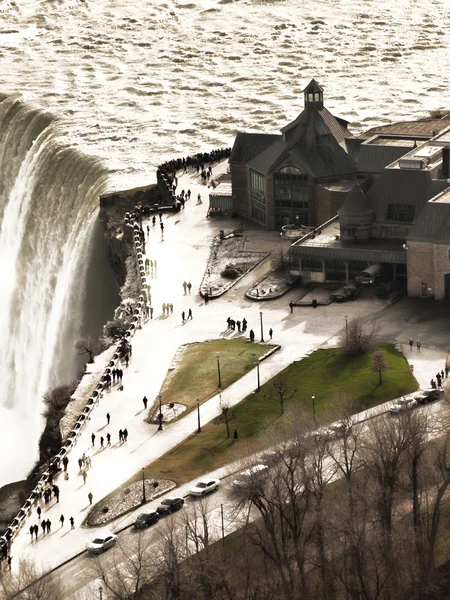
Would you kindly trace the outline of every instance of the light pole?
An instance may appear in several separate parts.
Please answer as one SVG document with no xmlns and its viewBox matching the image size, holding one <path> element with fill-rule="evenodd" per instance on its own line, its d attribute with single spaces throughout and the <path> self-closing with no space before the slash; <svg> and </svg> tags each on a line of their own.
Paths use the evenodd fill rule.
<svg viewBox="0 0 450 600">
<path fill-rule="evenodd" d="M 146 502 L 145 482 L 145 477 L 144 468 L 142 468 L 142 493 L 143 495 L 142 500 L 142 504 L 145 504 Z"/>
<path fill-rule="evenodd" d="M 219 355 L 216 356 L 217 360 L 218 378 L 218 388 L 219 390 L 222 389 L 221 375 L 220 364 L 220 359 Z"/>
<path fill-rule="evenodd" d="M 103 590 L 101 586 L 99 589 L 99 599 L 102 600 L 103 596 Z"/>
<path fill-rule="evenodd" d="M 198 422 L 198 426 L 197 433 L 200 433 L 201 431 L 200 413 L 200 403 L 198 399 L 197 400 L 197 410 Z"/>
<path fill-rule="evenodd" d="M 259 312 L 260 316 L 261 334 L 261 342 L 264 342 L 263 327 L 263 312 Z"/>
<path fill-rule="evenodd" d="M 314 424 L 316 424 L 316 417 L 315 400 L 315 396 L 314 394 L 311 396 L 312 402 L 313 416 Z"/>
<path fill-rule="evenodd" d="M 162 397 L 160 393 L 159 395 L 159 413 L 158 417 L 159 421 L 158 431 L 159 431 L 163 430 L 162 421 L 163 421 L 162 406 Z"/>
<path fill-rule="evenodd" d="M 347 315 L 345 315 L 345 319 L 346 335 L 346 342 L 348 345 L 348 320 Z"/>
</svg>

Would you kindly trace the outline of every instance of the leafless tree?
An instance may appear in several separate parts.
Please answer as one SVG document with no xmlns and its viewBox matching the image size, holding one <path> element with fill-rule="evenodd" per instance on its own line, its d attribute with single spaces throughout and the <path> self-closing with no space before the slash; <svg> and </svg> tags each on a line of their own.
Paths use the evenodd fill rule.
<svg viewBox="0 0 450 600">
<path fill-rule="evenodd" d="M 265 393 L 264 400 L 274 400 L 280 403 L 281 415 L 285 414 L 284 413 L 284 406 L 285 402 L 293 398 L 297 392 L 298 389 L 290 390 L 288 384 L 283 380 L 274 381 L 269 387 L 266 395 Z"/>
<path fill-rule="evenodd" d="M 375 319 L 371 322 L 363 322 L 360 318 L 350 319 L 346 325 L 345 329 L 341 334 L 339 340 L 340 344 L 339 344 L 346 354 L 353 355 L 363 354 L 370 351 L 376 343 L 379 330 L 379 325 Z"/>
<path fill-rule="evenodd" d="M 372 364 L 371 371 L 379 374 L 379 384 L 383 383 L 382 382 L 382 373 L 388 369 L 388 366 L 385 360 L 384 354 L 381 352 L 375 352 L 372 357 Z"/>
<path fill-rule="evenodd" d="M 230 436 L 230 430 L 229 423 L 236 418 L 236 414 L 232 412 L 229 403 L 221 400 L 219 405 L 221 412 L 221 421 L 225 423 L 226 427 L 227 435 L 228 440 Z"/>
<path fill-rule="evenodd" d="M 21 560 L 18 569 L 11 572 L 4 569 L 0 570 L 0 600 L 8 600 L 13 598 L 19 600 L 60 600 L 63 598 L 71 599 L 72 595 L 67 593 L 57 576 L 43 576 L 40 570 L 29 560 Z"/>
<path fill-rule="evenodd" d="M 88 362 L 90 363 L 94 362 L 94 355 L 96 352 L 96 343 L 90 336 L 81 338 L 75 343 L 75 347 L 79 355 L 89 354 L 89 358 Z"/>
</svg>

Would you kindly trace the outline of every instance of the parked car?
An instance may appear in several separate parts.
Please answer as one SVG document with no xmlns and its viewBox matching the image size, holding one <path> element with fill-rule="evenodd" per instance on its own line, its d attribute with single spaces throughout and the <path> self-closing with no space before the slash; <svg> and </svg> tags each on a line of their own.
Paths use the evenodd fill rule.
<svg viewBox="0 0 450 600">
<path fill-rule="evenodd" d="M 431 389 L 424 390 L 415 395 L 414 398 L 418 403 L 423 404 L 436 400 L 441 396 L 442 390 L 438 389 L 434 389 L 430 388 Z"/>
<path fill-rule="evenodd" d="M 158 512 L 154 511 L 150 511 L 148 512 L 144 512 L 138 515 L 134 524 L 136 528 L 140 529 L 148 527 L 158 522 L 160 517 Z"/>
<path fill-rule="evenodd" d="M 237 479 L 233 480 L 233 485 L 238 488 L 247 485 L 251 482 L 264 477 L 268 471 L 268 466 L 264 464 L 257 464 L 237 474 Z"/>
<path fill-rule="evenodd" d="M 180 497 L 167 497 L 159 504 L 156 510 L 160 514 L 167 514 L 172 513 L 180 509 L 184 504 L 184 498 Z"/>
<path fill-rule="evenodd" d="M 220 484 L 220 480 L 216 479 L 210 479 L 198 481 L 194 487 L 190 489 L 190 494 L 193 496 L 202 496 L 214 491 L 218 489 Z"/>
<path fill-rule="evenodd" d="M 116 534 L 110 533 L 105 533 L 104 535 L 96 537 L 93 541 L 88 544 L 88 551 L 92 553 L 100 553 L 105 551 L 116 544 L 117 538 Z"/>
<path fill-rule="evenodd" d="M 409 410 L 417 406 L 418 402 L 413 396 L 409 396 L 405 397 L 403 396 L 395 401 L 389 406 L 388 411 L 392 414 L 397 414 L 404 411 Z"/>
</svg>

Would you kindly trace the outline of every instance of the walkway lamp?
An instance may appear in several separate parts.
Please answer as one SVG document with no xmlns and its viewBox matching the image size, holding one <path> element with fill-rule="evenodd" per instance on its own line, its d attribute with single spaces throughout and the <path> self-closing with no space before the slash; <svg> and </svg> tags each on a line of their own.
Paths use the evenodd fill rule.
<svg viewBox="0 0 450 600">
<path fill-rule="evenodd" d="M 217 360 L 218 378 L 218 388 L 219 390 L 222 389 L 221 375 L 220 364 L 220 358 L 218 354 L 217 355 Z"/>
<path fill-rule="evenodd" d="M 159 421 L 158 431 L 159 431 L 163 430 L 162 421 L 163 421 L 162 406 L 162 397 L 160 393 L 159 395 L 159 413 L 158 417 Z"/>
<path fill-rule="evenodd" d="M 200 414 L 200 403 L 198 399 L 197 400 L 197 410 L 198 422 L 198 426 L 197 433 L 201 433 L 201 429 Z"/>
<path fill-rule="evenodd" d="M 260 316 L 261 336 L 261 342 L 264 342 L 263 327 L 263 312 L 259 312 Z"/>
</svg>

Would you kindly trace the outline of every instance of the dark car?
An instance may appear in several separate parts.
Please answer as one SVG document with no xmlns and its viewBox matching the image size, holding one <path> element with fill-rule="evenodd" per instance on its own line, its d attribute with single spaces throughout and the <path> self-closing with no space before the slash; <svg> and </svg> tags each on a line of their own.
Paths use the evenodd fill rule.
<svg viewBox="0 0 450 600">
<path fill-rule="evenodd" d="M 142 529 L 153 525 L 158 522 L 160 517 L 157 511 L 151 511 L 149 512 L 144 512 L 139 514 L 134 524 L 136 528 Z"/>
<path fill-rule="evenodd" d="M 158 513 L 163 514 L 172 513 L 180 509 L 184 504 L 184 499 L 181 497 L 167 497 L 160 503 L 156 509 Z"/>
<path fill-rule="evenodd" d="M 421 391 L 416 395 L 414 397 L 415 400 L 420 403 L 423 404 L 436 400 L 441 396 L 443 390 L 430 388 L 426 390 Z"/>
</svg>

